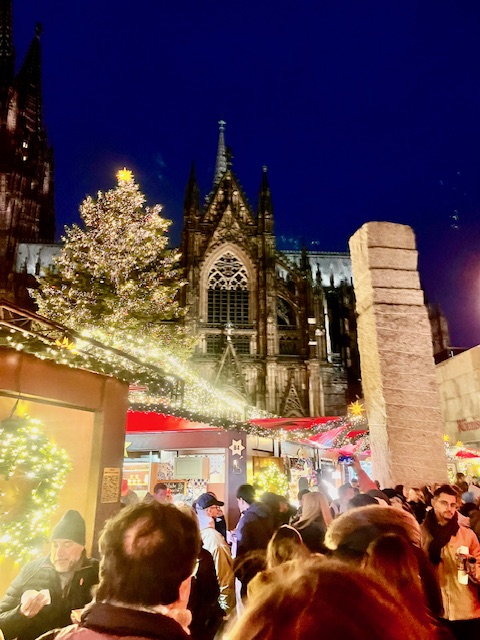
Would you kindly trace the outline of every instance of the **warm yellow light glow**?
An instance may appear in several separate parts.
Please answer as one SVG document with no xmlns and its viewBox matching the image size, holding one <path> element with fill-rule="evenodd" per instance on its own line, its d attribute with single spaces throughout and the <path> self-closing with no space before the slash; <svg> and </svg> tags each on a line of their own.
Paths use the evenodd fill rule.
<svg viewBox="0 0 480 640">
<path fill-rule="evenodd" d="M 123 169 L 118 171 L 116 176 L 119 182 L 128 182 L 132 180 L 133 179 L 133 175 L 132 171 L 128 170 L 124 167 Z"/>
<path fill-rule="evenodd" d="M 357 400 L 356 401 L 351 403 L 348 407 L 348 409 L 349 413 L 353 416 L 358 417 L 362 416 L 365 411 L 364 405 L 362 404 Z"/>
</svg>

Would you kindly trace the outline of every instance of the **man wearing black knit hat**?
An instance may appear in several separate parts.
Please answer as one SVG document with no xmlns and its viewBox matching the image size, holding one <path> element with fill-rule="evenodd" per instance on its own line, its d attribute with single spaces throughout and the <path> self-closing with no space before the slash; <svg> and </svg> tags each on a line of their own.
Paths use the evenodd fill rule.
<svg viewBox="0 0 480 640">
<path fill-rule="evenodd" d="M 98 561 L 86 557 L 85 548 L 86 536 L 84 519 L 77 510 L 68 510 L 52 531 L 50 555 L 27 564 L 11 584 L 0 604 L 0 630 L 4 632 L 5 640 L 34 640 L 43 633 L 57 627 L 62 627 L 70 624 L 72 611 L 83 608 L 92 598 L 92 587 L 98 583 Z"/>
</svg>

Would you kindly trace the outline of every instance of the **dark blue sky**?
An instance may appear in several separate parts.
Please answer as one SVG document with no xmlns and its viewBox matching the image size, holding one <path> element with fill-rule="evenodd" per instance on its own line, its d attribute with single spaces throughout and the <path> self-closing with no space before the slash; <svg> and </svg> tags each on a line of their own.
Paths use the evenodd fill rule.
<svg viewBox="0 0 480 640">
<path fill-rule="evenodd" d="M 367 220 L 387 220 L 412 225 L 417 234 L 422 282 L 431 301 L 439 301 L 449 319 L 453 345 L 471 346 L 480 342 L 480 7 L 478 0 L 363 1 L 353 0 L 191 2 L 104 0 L 76 3 L 47 0 L 14 0 L 17 64 L 22 60 L 38 20 L 43 23 L 43 86 L 46 124 L 56 157 L 56 205 L 59 230 L 78 218 L 77 209 L 85 194 L 115 186 L 114 172 L 124 165 L 132 169 L 151 203 L 162 202 L 165 216 L 173 219 L 172 240 L 178 242 L 181 227 L 183 194 L 192 159 L 196 162 L 198 182 L 204 195 L 211 188 L 220 116 L 227 121 L 226 140 L 233 150 L 235 172 L 255 206 L 263 163 L 267 165 L 275 208 L 276 233 L 318 241 L 320 250 L 346 250 L 349 236 Z"/>
</svg>

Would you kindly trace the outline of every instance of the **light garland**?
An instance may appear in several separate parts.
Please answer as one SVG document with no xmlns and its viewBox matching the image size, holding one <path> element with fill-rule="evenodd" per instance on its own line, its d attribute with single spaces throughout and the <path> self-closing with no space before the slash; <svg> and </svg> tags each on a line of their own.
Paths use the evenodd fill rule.
<svg viewBox="0 0 480 640">
<path fill-rule="evenodd" d="M 0 512 L 2 520 L 2 526 L 0 530 L 0 557 L 11 557 L 18 563 L 26 562 L 39 552 L 49 536 L 50 518 L 57 506 L 58 497 L 71 466 L 67 453 L 55 445 L 41 430 L 40 422 L 26 416 L 12 418 L 2 421 L 0 428 Z"/>
</svg>

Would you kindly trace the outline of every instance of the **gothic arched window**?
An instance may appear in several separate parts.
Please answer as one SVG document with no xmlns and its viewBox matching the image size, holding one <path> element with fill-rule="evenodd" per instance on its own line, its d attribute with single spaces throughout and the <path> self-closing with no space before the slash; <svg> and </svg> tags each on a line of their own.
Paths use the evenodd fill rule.
<svg viewBox="0 0 480 640">
<path fill-rule="evenodd" d="M 208 323 L 223 324 L 231 323 L 237 325 L 249 324 L 249 300 L 248 281 L 246 269 L 239 259 L 231 253 L 227 252 L 219 258 L 211 268 L 208 278 Z"/>
</svg>

